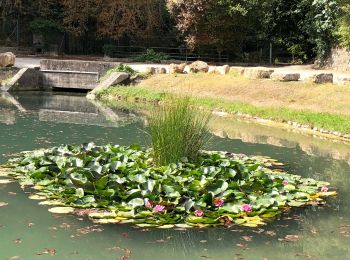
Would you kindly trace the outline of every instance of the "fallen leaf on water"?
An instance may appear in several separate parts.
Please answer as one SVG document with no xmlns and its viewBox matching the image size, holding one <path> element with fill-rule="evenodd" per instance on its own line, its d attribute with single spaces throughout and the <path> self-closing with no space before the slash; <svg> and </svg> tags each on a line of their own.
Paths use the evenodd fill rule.
<svg viewBox="0 0 350 260">
<path fill-rule="evenodd" d="M 42 252 L 37 253 L 36 255 L 43 255 L 48 254 L 52 256 L 55 256 L 56 254 L 56 249 L 45 248 Z"/>
<path fill-rule="evenodd" d="M 281 241 L 294 242 L 299 240 L 299 236 L 295 235 L 286 235 L 285 238 L 280 238 L 277 240 Z"/>
<path fill-rule="evenodd" d="M 202 241 L 198 241 L 201 243 L 207 243 L 207 240 L 200 240 Z"/>
<path fill-rule="evenodd" d="M 9 260 L 15 260 L 20 259 L 20 256 L 11 256 L 13 257 L 6 259 Z"/>
<path fill-rule="evenodd" d="M 32 227 L 36 224 L 32 223 L 28 223 L 27 227 L 28 225 L 28 227 Z"/>
<path fill-rule="evenodd" d="M 350 225 L 348 224 L 344 225 L 343 225 L 336 227 L 340 229 L 350 228 Z"/>
<path fill-rule="evenodd" d="M 19 238 L 18 238 L 14 241 L 16 245 L 17 244 L 21 244 L 22 242 L 23 241 Z"/>
<path fill-rule="evenodd" d="M 14 182 L 13 180 L 7 179 L 0 179 L 0 184 L 8 184 Z"/>
<path fill-rule="evenodd" d="M 0 202 L 0 207 L 7 206 L 9 204 L 5 202 Z"/>
<path fill-rule="evenodd" d="M 102 232 L 103 230 L 100 225 L 94 225 L 92 226 L 88 226 L 84 228 L 77 229 L 77 233 L 74 235 L 72 235 L 73 237 L 78 236 L 80 236 L 88 234 L 92 232 Z"/>
<path fill-rule="evenodd" d="M 248 242 L 251 241 L 252 241 L 252 236 L 242 236 L 242 239 Z"/>
<path fill-rule="evenodd" d="M 339 233 L 343 235 L 343 236 L 350 237 L 350 232 L 348 231 L 343 231 Z"/>
<path fill-rule="evenodd" d="M 126 248 L 124 250 L 124 255 L 118 258 L 120 260 L 125 260 L 130 258 L 131 257 L 131 253 L 132 253 L 130 249 Z"/>
<path fill-rule="evenodd" d="M 71 227 L 71 225 L 67 223 L 63 223 L 58 227 L 65 229 L 67 229 Z"/>
<path fill-rule="evenodd" d="M 243 244 L 239 243 L 235 245 L 242 248 L 247 248 L 247 244 Z"/>
<path fill-rule="evenodd" d="M 18 193 L 14 192 L 8 192 L 9 195 L 16 195 Z"/>
<path fill-rule="evenodd" d="M 266 234 L 270 236 L 275 236 L 276 234 L 276 232 L 274 231 L 265 231 L 265 235 Z"/>
</svg>

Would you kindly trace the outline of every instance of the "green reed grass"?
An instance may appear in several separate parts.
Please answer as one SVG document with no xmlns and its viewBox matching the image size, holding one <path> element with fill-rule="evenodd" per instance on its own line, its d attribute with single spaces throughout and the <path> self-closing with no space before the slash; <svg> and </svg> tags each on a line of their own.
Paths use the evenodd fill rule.
<svg viewBox="0 0 350 260">
<path fill-rule="evenodd" d="M 152 143 L 154 160 L 156 165 L 161 166 L 178 162 L 184 158 L 192 160 L 196 159 L 200 151 L 208 140 L 209 134 L 207 127 L 210 117 L 210 113 L 201 110 L 197 107 L 193 105 L 190 97 L 187 96 L 183 97 L 167 97 L 163 105 L 153 108 L 149 117 L 149 131 Z"/>
</svg>

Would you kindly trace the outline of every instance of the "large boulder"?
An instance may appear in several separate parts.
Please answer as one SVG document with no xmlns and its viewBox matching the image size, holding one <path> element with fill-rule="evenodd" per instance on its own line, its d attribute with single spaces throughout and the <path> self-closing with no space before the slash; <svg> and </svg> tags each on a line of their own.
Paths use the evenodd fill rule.
<svg viewBox="0 0 350 260">
<path fill-rule="evenodd" d="M 246 78 L 251 79 L 259 79 L 270 78 L 271 74 L 275 71 L 272 69 L 261 67 L 255 67 L 253 68 L 247 68 L 244 70 L 244 74 L 243 74 Z"/>
<path fill-rule="evenodd" d="M 298 81 L 300 78 L 300 73 L 296 73 L 280 72 L 275 72 L 271 74 L 271 79 L 277 81 L 284 81 L 282 82 L 289 81 Z"/>
<path fill-rule="evenodd" d="M 215 68 L 213 72 L 218 74 L 225 75 L 230 72 L 230 68 L 229 65 L 223 65 L 225 66 L 221 66 L 215 67 Z"/>
<path fill-rule="evenodd" d="M 191 73 L 195 73 L 202 72 L 207 73 L 209 70 L 209 66 L 206 62 L 200 61 L 197 61 L 193 62 L 193 63 L 189 65 L 189 69 Z"/>
<path fill-rule="evenodd" d="M 175 64 L 173 63 L 169 65 L 169 73 L 172 74 L 178 73 L 180 74 L 184 73 L 185 68 L 187 64 L 185 63 L 179 64 Z"/>
<path fill-rule="evenodd" d="M 11 67 L 15 65 L 15 61 L 16 57 L 12 52 L 7 52 L 5 53 L 1 53 L 0 56 L 0 67 Z"/>
<path fill-rule="evenodd" d="M 331 73 L 318 73 L 310 75 L 309 75 L 305 77 L 304 78 L 305 81 L 307 81 L 318 84 L 333 83 L 333 74 Z"/>
<path fill-rule="evenodd" d="M 230 73 L 233 73 L 238 75 L 241 76 L 244 74 L 245 70 L 245 68 L 243 67 L 237 66 L 233 66 L 231 67 L 230 68 Z"/>
</svg>

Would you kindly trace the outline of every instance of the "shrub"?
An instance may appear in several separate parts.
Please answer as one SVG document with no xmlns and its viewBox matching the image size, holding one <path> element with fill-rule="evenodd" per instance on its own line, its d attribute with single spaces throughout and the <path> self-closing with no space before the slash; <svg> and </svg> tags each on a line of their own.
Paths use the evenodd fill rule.
<svg viewBox="0 0 350 260">
<path fill-rule="evenodd" d="M 137 73 L 137 71 L 136 71 L 129 66 L 127 65 L 121 64 L 116 67 L 109 69 L 103 76 L 100 80 L 101 83 L 103 81 L 107 78 L 113 73 L 118 72 L 125 72 L 131 75 L 136 75 Z"/>
<path fill-rule="evenodd" d="M 152 49 L 146 49 L 148 50 L 144 53 L 134 58 L 134 61 L 141 62 L 152 62 L 159 63 L 163 60 L 168 60 L 170 57 L 168 55 L 161 52 L 156 52 Z"/>
<path fill-rule="evenodd" d="M 116 46 L 112 44 L 105 44 L 103 47 L 103 51 L 104 55 L 108 56 L 109 57 L 113 57 L 114 54 L 117 50 Z"/>
<path fill-rule="evenodd" d="M 201 149 L 202 149 L 209 137 L 207 127 L 210 117 L 210 113 L 201 111 L 200 109 L 192 105 L 191 98 L 189 97 L 167 97 L 164 105 L 154 108 L 149 117 L 149 128 L 153 149 L 153 156 L 155 164 L 160 166 L 178 162 L 185 158 L 196 160 Z"/>
</svg>

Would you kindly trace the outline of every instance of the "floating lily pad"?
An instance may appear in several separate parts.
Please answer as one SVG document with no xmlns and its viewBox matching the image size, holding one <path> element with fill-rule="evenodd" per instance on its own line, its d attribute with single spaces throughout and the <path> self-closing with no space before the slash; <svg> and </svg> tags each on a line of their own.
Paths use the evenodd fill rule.
<svg viewBox="0 0 350 260">
<path fill-rule="evenodd" d="M 160 229 L 170 229 L 175 227 L 175 225 L 169 224 L 168 225 L 164 225 L 157 227 Z"/>
<path fill-rule="evenodd" d="M 87 215 L 96 222 L 108 224 L 117 223 L 132 223 L 140 227 L 185 228 L 223 225 L 230 226 L 234 224 L 251 227 L 263 225 L 291 207 L 298 207 L 310 205 L 321 205 L 325 203 L 324 197 L 335 196 L 336 192 L 328 190 L 328 183 L 283 172 L 280 163 L 270 158 L 254 157 L 218 152 L 203 151 L 195 163 L 185 158 L 178 163 L 164 166 L 159 168 L 154 166 L 152 158 L 152 150 L 143 151 L 135 146 L 128 147 L 116 145 L 97 146 L 91 143 L 79 146 L 62 146 L 44 150 L 23 153 L 9 162 L 11 176 L 18 180 L 23 187 L 30 186 L 38 191 L 30 199 L 43 200 L 39 205 L 63 206 L 49 209 L 50 212 L 63 214 L 74 213 L 80 216 Z"/>
<path fill-rule="evenodd" d="M 64 205 L 64 202 L 60 200 L 49 200 L 45 201 L 39 202 L 39 205 L 43 205 L 54 206 Z"/>
<path fill-rule="evenodd" d="M 111 219 L 116 217 L 118 215 L 114 212 L 92 212 L 94 213 L 90 213 L 87 215 L 91 218 L 96 219 Z"/>
<path fill-rule="evenodd" d="M 56 207 L 48 209 L 49 212 L 59 214 L 67 214 L 72 213 L 74 212 L 74 208 L 70 207 Z"/>
<path fill-rule="evenodd" d="M 93 222 L 97 224 L 115 224 L 120 223 L 120 220 L 114 219 L 94 219 Z"/>
<path fill-rule="evenodd" d="M 34 195 L 29 196 L 28 198 L 32 200 L 46 200 L 47 198 L 47 197 L 34 194 Z"/>
</svg>

